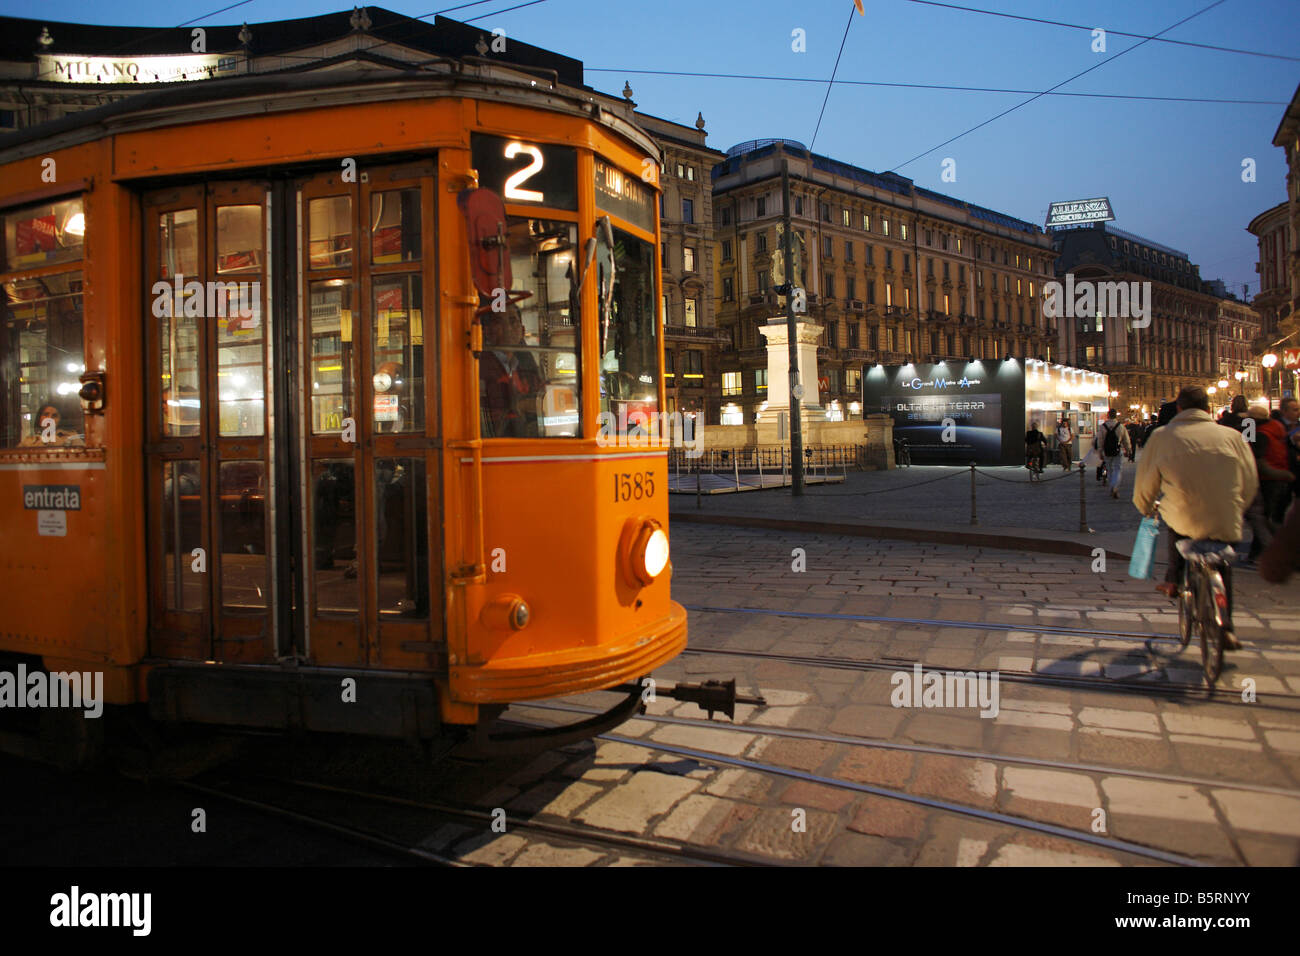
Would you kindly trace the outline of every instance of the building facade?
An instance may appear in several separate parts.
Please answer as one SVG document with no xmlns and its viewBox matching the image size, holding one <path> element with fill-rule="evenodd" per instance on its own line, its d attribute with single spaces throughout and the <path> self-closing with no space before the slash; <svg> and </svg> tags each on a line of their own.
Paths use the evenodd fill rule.
<svg viewBox="0 0 1300 956">
<path fill-rule="evenodd" d="M 1116 315 L 1100 305 L 1100 295 L 1090 313 L 1060 319 L 1062 362 L 1108 374 L 1113 406 L 1141 418 L 1155 413 L 1162 402 L 1173 399 L 1183 385 L 1207 385 L 1218 372 L 1217 354 L 1220 334 L 1219 299 L 1204 291 L 1198 268 L 1187 254 L 1101 222 L 1052 232 L 1057 282 L 1064 283 L 1123 284 L 1136 295 L 1127 303 L 1130 314 L 1145 310 L 1145 315 Z"/>
<path fill-rule="evenodd" d="M 761 140 L 734 146 L 712 172 L 717 259 L 718 325 L 731 333 L 730 347 L 720 355 L 722 421 L 747 424 L 762 412 L 767 390 L 767 353 L 759 327 L 772 319 L 785 319 L 785 299 L 774 291 L 786 278 L 782 248 L 782 163 L 789 162 L 794 283 L 806 293 L 806 320 L 820 327 L 818 402 L 831 421 L 859 417 L 863 370 L 878 364 L 1015 357 L 1055 358 L 1058 332 L 1039 307 L 1043 282 L 1051 278 L 1052 252 L 1045 233 L 1034 225 L 920 187 L 895 173 L 878 174 L 816 154 L 790 140 Z"/>
<path fill-rule="evenodd" d="M 1261 321 L 1259 313 L 1249 303 L 1229 294 L 1218 298 L 1218 329 L 1216 361 L 1218 379 L 1210 385 L 1216 389 L 1216 402 L 1227 405 L 1228 396 L 1242 394 L 1252 401 L 1263 394 L 1258 346 L 1261 336 Z"/>
</svg>

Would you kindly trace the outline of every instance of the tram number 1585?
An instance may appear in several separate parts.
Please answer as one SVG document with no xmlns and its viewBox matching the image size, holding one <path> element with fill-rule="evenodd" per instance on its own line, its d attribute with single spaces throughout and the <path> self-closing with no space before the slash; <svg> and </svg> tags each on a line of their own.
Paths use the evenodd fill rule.
<svg viewBox="0 0 1300 956">
<path fill-rule="evenodd" d="M 617 473 L 613 476 L 614 480 L 614 502 L 633 500 L 652 497 L 655 489 L 653 471 L 631 473 Z"/>
</svg>

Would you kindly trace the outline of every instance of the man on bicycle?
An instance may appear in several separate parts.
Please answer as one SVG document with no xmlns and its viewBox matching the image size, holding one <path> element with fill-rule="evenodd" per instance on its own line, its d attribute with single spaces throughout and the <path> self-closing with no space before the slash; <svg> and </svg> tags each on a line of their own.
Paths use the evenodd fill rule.
<svg viewBox="0 0 1300 956">
<path fill-rule="evenodd" d="M 1168 566 L 1165 582 L 1156 588 L 1172 598 L 1182 582 L 1185 562 L 1176 544 L 1187 537 L 1236 544 L 1242 538 L 1242 516 L 1258 490 L 1258 477 L 1252 452 L 1238 431 L 1219 427 L 1210 414 L 1208 393 L 1200 386 L 1186 386 L 1177 395 L 1177 413 L 1169 423 L 1151 434 L 1138 469 L 1132 501 L 1142 515 L 1153 515 L 1160 498 L 1160 513 L 1168 527 Z M 1228 602 L 1223 646 L 1229 649 L 1241 648 L 1232 630 L 1232 598 L 1231 567 L 1224 567 L 1223 576 Z"/>
<path fill-rule="evenodd" d="M 1037 421 L 1032 421 L 1025 438 L 1026 450 L 1026 462 L 1032 474 L 1036 475 L 1043 472 L 1046 441 L 1045 435 L 1039 430 Z"/>
</svg>

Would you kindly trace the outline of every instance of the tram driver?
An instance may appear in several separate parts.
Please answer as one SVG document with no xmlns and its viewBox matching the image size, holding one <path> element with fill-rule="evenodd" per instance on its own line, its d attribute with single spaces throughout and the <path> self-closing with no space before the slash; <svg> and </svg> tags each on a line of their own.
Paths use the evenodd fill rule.
<svg viewBox="0 0 1300 956">
<path fill-rule="evenodd" d="M 504 311 L 483 313 L 483 336 L 484 350 L 480 357 L 480 403 L 482 412 L 484 437 L 538 437 L 538 401 L 543 391 L 544 383 L 535 359 L 529 351 L 510 349 L 511 345 L 526 347 L 525 331 L 521 315 L 514 303 L 508 303 Z"/>
<path fill-rule="evenodd" d="M 34 420 L 32 434 L 22 439 L 19 446 L 24 447 L 83 445 L 85 440 L 75 431 L 61 427 L 61 413 L 55 404 L 48 402 L 41 406 Z"/>
</svg>

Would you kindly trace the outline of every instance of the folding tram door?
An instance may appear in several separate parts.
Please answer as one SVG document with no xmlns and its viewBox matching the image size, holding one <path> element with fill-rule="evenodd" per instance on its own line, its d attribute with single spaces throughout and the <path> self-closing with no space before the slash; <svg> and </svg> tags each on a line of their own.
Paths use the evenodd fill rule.
<svg viewBox="0 0 1300 956">
<path fill-rule="evenodd" d="M 147 432 L 151 655 L 163 658 L 255 663 L 290 656 L 321 665 L 424 669 L 441 646 L 442 610 L 436 371 L 437 325 L 425 303 L 434 296 L 433 161 L 366 171 L 347 183 L 337 175 L 259 183 L 213 183 L 158 190 L 144 196 L 147 307 Z"/>
</svg>

